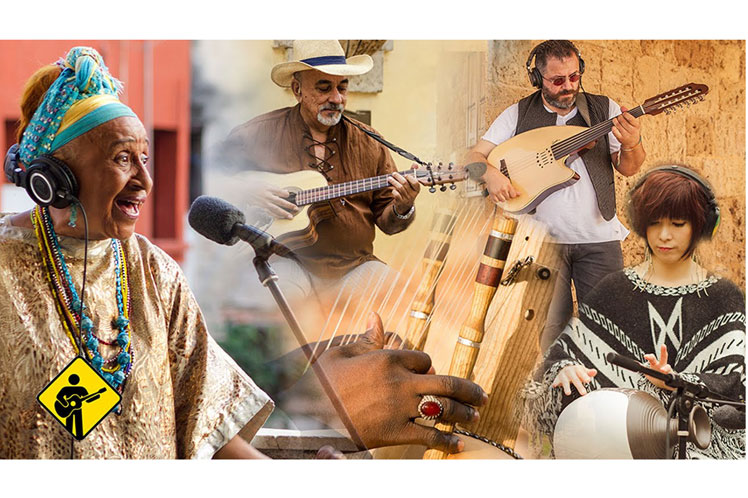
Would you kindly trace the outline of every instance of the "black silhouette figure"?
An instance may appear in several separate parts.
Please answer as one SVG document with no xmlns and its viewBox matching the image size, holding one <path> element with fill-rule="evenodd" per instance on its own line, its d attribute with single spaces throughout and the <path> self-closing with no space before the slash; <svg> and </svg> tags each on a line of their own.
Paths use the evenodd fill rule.
<svg viewBox="0 0 748 498">
<path fill-rule="evenodd" d="M 80 440 L 83 438 L 82 419 L 82 407 L 84 402 L 91 402 L 99 398 L 101 393 L 105 392 L 107 388 L 103 388 L 96 392 L 89 395 L 87 389 L 82 386 L 77 386 L 80 380 L 78 374 L 72 374 L 67 378 L 71 385 L 61 388 L 56 397 L 54 408 L 58 415 L 66 420 L 65 426 L 73 435 L 76 439 Z"/>
</svg>

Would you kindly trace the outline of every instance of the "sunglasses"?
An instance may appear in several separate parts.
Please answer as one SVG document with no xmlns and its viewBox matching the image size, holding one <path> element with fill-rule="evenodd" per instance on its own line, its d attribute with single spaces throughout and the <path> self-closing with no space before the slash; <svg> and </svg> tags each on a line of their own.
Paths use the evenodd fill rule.
<svg viewBox="0 0 748 498">
<path fill-rule="evenodd" d="M 576 72 L 568 76 L 560 76 L 552 78 L 547 78 L 543 77 L 543 79 L 551 82 L 555 86 L 560 86 L 564 84 L 567 78 L 572 83 L 576 83 L 580 78 L 582 73 Z"/>
</svg>

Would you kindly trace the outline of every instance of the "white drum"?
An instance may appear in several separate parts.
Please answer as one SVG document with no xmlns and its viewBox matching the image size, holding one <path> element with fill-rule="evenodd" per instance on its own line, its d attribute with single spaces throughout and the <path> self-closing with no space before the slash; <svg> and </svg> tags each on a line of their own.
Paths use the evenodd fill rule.
<svg viewBox="0 0 748 498">
<path fill-rule="evenodd" d="M 665 458 L 665 447 L 666 431 L 670 430 L 670 447 L 676 443 L 676 419 L 668 424 L 666 411 L 659 401 L 646 392 L 630 389 L 612 388 L 597 390 L 579 398 L 568 405 L 560 415 L 556 424 L 553 441 L 556 458 L 565 459 L 646 459 Z M 689 422 L 690 440 L 700 447 L 708 446 L 711 433 L 708 417 L 702 407 L 692 411 Z"/>
</svg>

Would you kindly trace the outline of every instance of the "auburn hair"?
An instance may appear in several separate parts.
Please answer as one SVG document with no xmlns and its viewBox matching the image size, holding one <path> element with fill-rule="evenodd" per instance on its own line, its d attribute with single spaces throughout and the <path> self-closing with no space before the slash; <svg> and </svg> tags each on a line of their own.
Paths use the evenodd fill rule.
<svg viewBox="0 0 748 498">
<path fill-rule="evenodd" d="M 646 234 L 649 224 L 663 218 L 688 221 L 692 227 L 691 241 L 682 258 L 691 256 L 704 229 L 709 203 L 709 199 L 704 187 L 695 180 L 687 176 L 672 171 L 662 170 L 647 175 L 642 183 L 631 192 L 630 199 L 630 221 L 635 232 L 646 240 Z"/>
<path fill-rule="evenodd" d="M 35 72 L 26 82 L 20 101 L 21 116 L 17 134 L 17 142 L 20 143 L 24 132 L 36 111 L 41 104 L 49 88 L 60 75 L 62 68 L 55 64 L 44 66 Z"/>
</svg>

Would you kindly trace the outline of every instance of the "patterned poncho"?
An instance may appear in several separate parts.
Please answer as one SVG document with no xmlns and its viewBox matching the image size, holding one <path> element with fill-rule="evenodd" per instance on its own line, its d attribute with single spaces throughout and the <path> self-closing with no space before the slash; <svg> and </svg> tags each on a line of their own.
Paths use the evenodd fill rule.
<svg viewBox="0 0 748 498">
<path fill-rule="evenodd" d="M 606 276 L 579 307 L 579 319 L 573 319 L 549 350 L 533 381 L 527 386 L 527 423 L 542 433 L 551 435 L 560 412 L 579 395 L 572 385 L 572 396 L 565 396 L 561 387 L 550 388 L 561 368 L 576 364 L 598 370 L 587 390 L 611 387 L 632 388 L 647 391 L 667 405 L 671 395 L 670 391 L 655 387 L 643 375 L 616 367 L 605 360 L 607 353 L 614 352 L 644 362 L 643 355 L 652 353 L 659 358 L 660 344 L 667 345 L 669 365 L 685 379 L 706 386 L 713 391 L 732 398 L 745 400 L 745 296 L 732 282 L 713 275 L 696 284 L 677 287 L 664 287 L 646 283 L 632 268 Z M 688 457 L 737 458 L 745 456 L 745 413 L 735 409 L 704 404 L 712 420 L 712 442 L 706 450 L 700 450 L 688 443 Z"/>
</svg>

